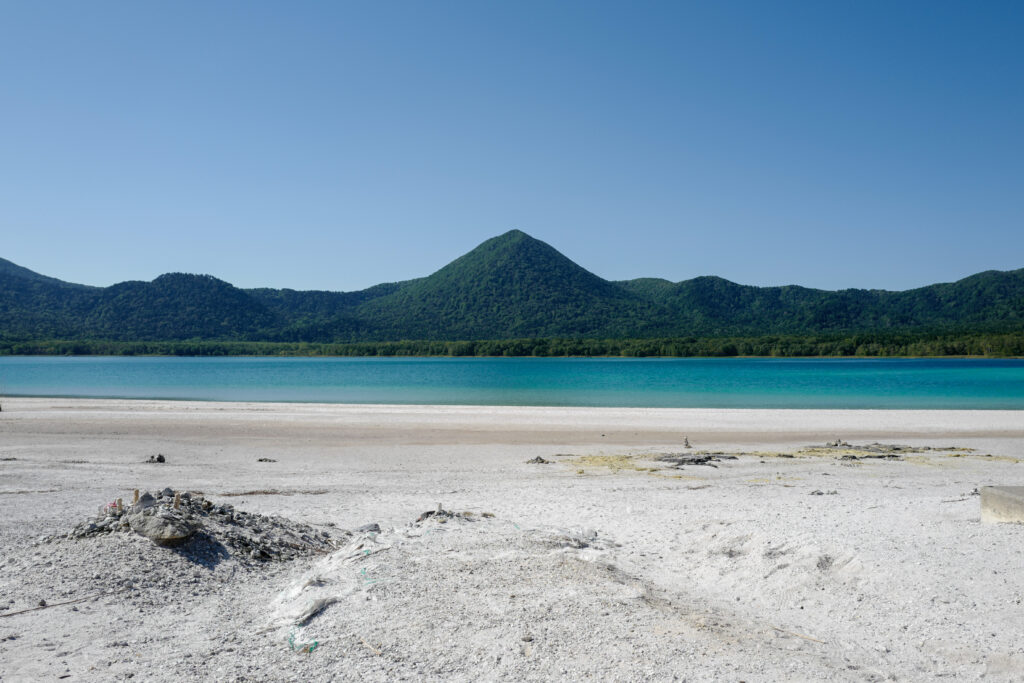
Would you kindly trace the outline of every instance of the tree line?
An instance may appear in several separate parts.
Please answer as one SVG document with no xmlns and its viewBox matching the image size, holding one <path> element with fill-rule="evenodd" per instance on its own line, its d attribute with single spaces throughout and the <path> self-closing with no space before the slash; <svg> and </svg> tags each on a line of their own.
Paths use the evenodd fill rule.
<svg viewBox="0 0 1024 683">
<path fill-rule="evenodd" d="M 410 340 L 404 341 L 333 343 L 192 340 L 186 341 L 45 340 L 41 341 L 0 340 L 0 355 L 199 356 L 288 356 L 311 357 L 326 356 L 527 357 L 942 357 L 1024 357 L 1024 333 L 925 334 L 917 333 L 880 332 L 849 335 L 773 335 L 746 337 L 681 337 L 614 339 L 565 338 L 536 338 L 459 341 Z"/>
</svg>

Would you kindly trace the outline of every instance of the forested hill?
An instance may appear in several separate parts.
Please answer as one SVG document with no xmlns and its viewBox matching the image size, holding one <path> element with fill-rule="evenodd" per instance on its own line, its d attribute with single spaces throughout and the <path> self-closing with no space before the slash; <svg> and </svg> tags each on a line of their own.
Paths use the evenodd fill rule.
<svg viewBox="0 0 1024 683">
<path fill-rule="evenodd" d="M 1024 269 L 1006 272 L 988 271 L 958 281 L 899 292 L 857 289 L 829 291 L 798 287 L 752 287 L 711 276 L 676 283 L 652 278 L 613 282 L 590 273 L 545 243 L 515 229 L 486 242 L 427 277 L 350 292 L 241 289 L 209 275 L 167 274 L 148 282 L 126 282 L 103 288 L 66 283 L 0 259 L 0 340 L 17 341 L 76 339 L 136 341 L 227 340 L 336 343 L 340 342 L 404 340 L 466 340 L 552 337 L 597 339 L 788 334 L 795 335 L 896 331 L 1024 333 Z"/>
</svg>

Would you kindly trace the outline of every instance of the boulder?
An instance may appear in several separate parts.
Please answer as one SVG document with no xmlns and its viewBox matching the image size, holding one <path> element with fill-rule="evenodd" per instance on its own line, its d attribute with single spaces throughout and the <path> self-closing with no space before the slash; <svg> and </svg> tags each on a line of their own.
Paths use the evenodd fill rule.
<svg viewBox="0 0 1024 683">
<path fill-rule="evenodd" d="M 183 543 L 195 532 L 195 527 L 183 517 L 176 514 L 163 512 L 163 513 L 150 515 L 139 513 L 132 515 L 128 518 L 131 528 L 134 532 L 151 540 L 158 545 L 165 546 L 175 546 Z"/>
</svg>

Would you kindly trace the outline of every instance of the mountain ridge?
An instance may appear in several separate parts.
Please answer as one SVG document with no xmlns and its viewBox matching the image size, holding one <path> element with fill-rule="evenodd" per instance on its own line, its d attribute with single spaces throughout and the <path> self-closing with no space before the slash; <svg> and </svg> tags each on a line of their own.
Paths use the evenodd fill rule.
<svg viewBox="0 0 1024 683">
<path fill-rule="evenodd" d="M 167 273 L 149 282 L 130 281 L 100 288 L 61 281 L 0 258 L 0 339 L 216 340 L 342 342 L 414 339 L 462 340 L 538 337 L 615 338 L 702 335 L 795 334 L 892 330 L 942 330 L 1019 331 L 1024 329 L 1024 270 L 980 272 L 957 281 L 899 291 L 868 289 L 821 290 L 794 285 L 767 287 L 746 286 L 712 275 L 674 282 L 657 277 L 610 281 L 591 273 L 546 243 L 517 229 L 487 240 L 426 277 L 381 284 L 354 292 L 258 288 L 242 289 L 210 275 Z"/>
</svg>

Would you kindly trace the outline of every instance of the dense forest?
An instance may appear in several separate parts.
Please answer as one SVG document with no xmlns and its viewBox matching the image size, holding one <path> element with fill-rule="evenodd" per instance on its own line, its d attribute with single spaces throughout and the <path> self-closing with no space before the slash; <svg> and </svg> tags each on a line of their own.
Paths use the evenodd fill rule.
<svg viewBox="0 0 1024 683">
<path fill-rule="evenodd" d="M 1024 357 L 1024 333 L 935 335 L 904 333 L 867 333 L 851 336 L 792 336 L 620 339 L 593 339 L 531 338 L 503 340 L 362 342 L 337 344 L 261 342 L 183 341 L 132 342 L 101 340 L 52 340 L 32 342 L 0 342 L 0 355 L 97 355 L 120 356 L 153 355 L 202 356 L 436 356 L 485 357 L 513 356 L 552 357 L 939 357 Z"/>
<path fill-rule="evenodd" d="M 652 278 L 614 282 L 590 273 L 548 245 L 521 232 L 512 231 L 488 241 L 429 276 L 350 292 L 241 289 L 209 275 L 165 274 L 149 282 L 134 281 L 93 288 L 48 277 L 0 259 L 0 353 L 96 353 L 105 348 L 111 353 L 278 354 L 398 355 L 683 356 L 1021 355 L 1020 338 L 1024 331 L 1024 270 L 980 273 L 958 281 L 899 292 L 857 289 L 830 291 L 793 286 L 755 288 L 711 276 L 676 282 Z"/>
</svg>

